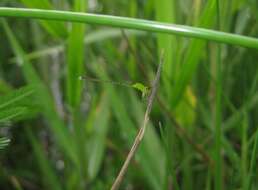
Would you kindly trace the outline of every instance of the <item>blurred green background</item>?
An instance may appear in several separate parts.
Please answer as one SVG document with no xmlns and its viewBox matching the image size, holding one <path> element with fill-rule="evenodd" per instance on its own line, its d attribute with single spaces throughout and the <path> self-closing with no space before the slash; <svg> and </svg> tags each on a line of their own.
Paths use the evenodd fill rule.
<svg viewBox="0 0 258 190">
<path fill-rule="evenodd" d="M 66 190 L 94 189 L 109 189 L 118 173 L 142 122 L 146 106 L 146 100 L 141 97 L 141 93 L 129 88 L 109 83 L 94 83 L 87 79 L 79 80 L 81 75 L 104 80 L 122 82 L 139 82 L 147 86 L 151 85 L 158 65 L 161 51 L 165 51 L 165 60 L 159 89 L 150 118 L 150 122 L 143 141 L 126 175 L 121 188 L 129 190 L 148 189 L 188 190 L 195 189 L 233 189 L 258 189 L 257 147 L 258 135 L 257 83 L 258 79 L 257 50 L 162 34 L 84 24 L 9 18 L 0 21 L 0 135 L 11 139 L 10 145 L 0 151 L 0 189 L 33 190 L 41 189 Z M 76 11 L 139 18 L 219 30 L 254 37 L 258 37 L 258 2 L 254 0 L 135 0 L 17 0 L 13 1 L 1 0 L 0 7 L 22 7 Z"/>
</svg>

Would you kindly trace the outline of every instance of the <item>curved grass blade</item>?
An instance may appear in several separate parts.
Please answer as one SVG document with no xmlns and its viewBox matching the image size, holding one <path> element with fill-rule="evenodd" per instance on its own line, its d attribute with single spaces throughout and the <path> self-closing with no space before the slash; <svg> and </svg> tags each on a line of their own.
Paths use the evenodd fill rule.
<svg viewBox="0 0 258 190">
<path fill-rule="evenodd" d="M 83 13 L 64 11 L 33 9 L 14 8 L 0 7 L 0 17 L 12 17 L 27 18 L 36 19 L 53 20 L 66 21 L 86 23 L 93 24 L 104 25 L 123 28 L 134 29 L 142 30 L 152 32 L 164 33 L 187 37 L 207 40 L 234 45 L 237 45 L 252 48 L 258 49 L 258 39 L 250 37 L 234 34 L 227 33 L 218 31 L 195 27 L 165 23 L 146 20 L 140 19 L 136 19 L 124 17 L 112 16 L 96 14 Z"/>
</svg>

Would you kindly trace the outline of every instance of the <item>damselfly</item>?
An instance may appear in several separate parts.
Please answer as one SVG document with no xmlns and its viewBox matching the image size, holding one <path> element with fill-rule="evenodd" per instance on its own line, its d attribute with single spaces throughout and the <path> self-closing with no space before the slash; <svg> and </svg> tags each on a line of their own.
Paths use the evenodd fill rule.
<svg viewBox="0 0 258 190">
<path fill-rule="evenodd" d="M 97 78 L 93 78 L 88 76 L 82 76 L 81 75 L 80 80 L 84 80 L 82 79 L 93 82 L 106 83 L 110 83 L 110 84 L 123 86 L 136 89 L 137 90 L 140 92 L 141 92 L 143 98 L 144 98 L 149 95 L 150 91 L 150 88 L 146 86 L 141 83 L 137 82 L 136 83 L 128 82 L 119 82 L 115 81 L 103 80 Z"/>
</svg>

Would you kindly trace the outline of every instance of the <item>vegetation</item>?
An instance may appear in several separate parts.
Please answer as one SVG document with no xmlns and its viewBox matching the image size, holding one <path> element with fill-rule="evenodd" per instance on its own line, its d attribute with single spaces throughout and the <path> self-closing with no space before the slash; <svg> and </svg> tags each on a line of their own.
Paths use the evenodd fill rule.
<svg viewBox="0 0 258 190">
<path fill-rule="evenodd" d="M 258 140 L 257 94 L 258 80 L 257 51 L 258 47 L 257 0 L 224 1 L 218 0 L 186 0 L 134 1 L 116 0 L 112 1 L 96 0 L 83 1 L 59 0 L 21 0 L 11 1 L 1 0 L 0 5 L 0 133 L 0 185 L 1 189 L 51 189 L 55 190 L 68 189 L 110 189 L 128 155 L 140 127 L 149 119 L 145 133 L 121 183 L 121 189 L 181 189 L 185 190 L 196 189 L 233 189 L 253 190 L 258 188 L 257 146 Z M 164 55 L 164 63 L 152 110 L 148 109 L 150 101 L 147 96 L 152 92 L 158 66 Z"/>
</svg>

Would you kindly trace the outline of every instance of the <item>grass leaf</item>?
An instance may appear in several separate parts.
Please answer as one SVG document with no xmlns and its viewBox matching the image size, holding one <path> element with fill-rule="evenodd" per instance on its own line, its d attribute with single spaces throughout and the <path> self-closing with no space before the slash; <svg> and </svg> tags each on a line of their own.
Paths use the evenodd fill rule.
<svg viewBox="0 0 258 190">
<path fill-rule="evenodd" d="M 46 184 L 48 184 L 48 188 L 55 190 L 59 190 L 63 189 L 60 184 L 56 174 L 55 174 L 54 170 L 49 162 L 49 160 L 45 154 L 43 149 L 39 143 L 33 135 L 30 129 L 26 129 L 27 135 L 31 143 L 33 150 L 35 156 L 41 171 L 43 175 L 42 180 L 45 181 Z"/>
<path fill-rule="evenodd" d="M 40 21 L 41 25 L 45 28 L 45 30 L 55 37 L 64 38 L 67 36 L 67 31 L 63 23 L 58 22 L 54 21 Z M 36 8 L 49 9 L 53 9 L 53 7 L 49 1 L 47 0 L 20 0 L 24 5 L 30 8 Z"/>
<path fill-rule="evenodd" d="M 14 107 L 16 108 L 11 108 L 4 110 L 0 110 L 0 125 L 1 123 L 10 122 L 8 121 L 13 120 L 23 116 L 23 115 L 27 114 L 28 110 L 26 107 Z"/>
<path fill-rule="evenodd" d="M 109 99 L 107 95 L 103 94 L 103 96 L 102 96 L 99 104 L 94 115 L 93 127 L 92 136 L 91 140 L 87 143 L 89 143 L 89 166 L 88 170 L 89 176 L 90 177 L 92 181 L 96 176 L 100 169 L 100 167 L 104 158 L 104 153 L 106 141 L 105 142 L 108 129 L 109 111 L 108 99 Z"/>
<path fill-rule="evenodd" d="M 82 24 L 75 23 L 73 24 L 72 25 L 72 30 L 69 35 L 68 39 L 67 56 L 67 97 L 69 105 L 73 108 L 77 106 L 80 102 L 82 86 L 81 85 L 81 80 L 79 80 L 79 77 L 83 74 L 84 52 L 84 43 L 83 43 L 85 31 L 85 26 Z M 77 11 L 85 11 L 86 9 L 86 4 L 83 0 L 79 0 L 74 2 L 74 10 Z"/>
<path fill-rule="evenodd" d="M 3 22 L 3 24 L 4 28 L 14 52 L 21 62 L 21 67 L 23 74 L 25 77 L 28 83 L 38 88 L 35 89 L 36 92 L 35 96 L 40 104 L 41 107 L 45 116 L 48 120 L 51 125 L 51 129 L 57 140 L 57 142 L 63 150 L 66 155 L 76 164 L 78 164 L 78 160 L 76 155 L 74 151 L 74 145 L 72 141 L 68 142 L 67 139 L 69 139 L 69 134 L 67 129 L 57 114 L 52 97 L 50 95 L 47 88 L 41 80 L 36 72 L 32 66 L 28 61 L 22 48 L 16 39 L 13 33 L 6 22 Z"/>
<path fill-rule="evenodd" d="M 20 88 L 20 89 L 9 92 L 8 94 L 4 96 L 0 96 L 0 109 L 3 109 L 14 104 L 17 106 L 26 98 L 27 98 L 33 94 L 35 89 L 31 86 L 27 86 Z"/>
</svg>

